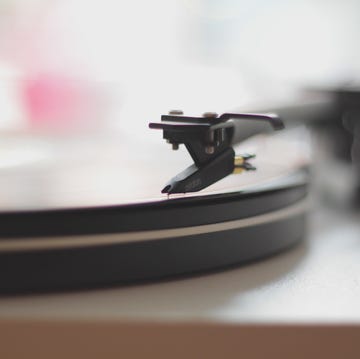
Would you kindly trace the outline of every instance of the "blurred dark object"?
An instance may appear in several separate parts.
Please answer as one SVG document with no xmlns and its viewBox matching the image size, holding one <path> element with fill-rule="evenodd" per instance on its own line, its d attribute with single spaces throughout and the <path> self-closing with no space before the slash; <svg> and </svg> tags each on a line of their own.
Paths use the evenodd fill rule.
<svg viewBox="0 0 360 359">
<path fill-rule="evenodd" d="M 325 194 L 332 203 L 347 202 L 347 204 L 359 206 L 360 200 L 360 87 L 341 86 L 330 88 L 312 88 L 301 91 L 298 100 L 268 107 L 252 108 L 246 110 L 276 113 L 284 122 L 287 129 L 305 124 L 311 131 L 314 141 L 314 164 L 315 180 L 319 185 L 317 189 Z M 249 129 L 254 128 L 251 123 Z"/>
</svg>

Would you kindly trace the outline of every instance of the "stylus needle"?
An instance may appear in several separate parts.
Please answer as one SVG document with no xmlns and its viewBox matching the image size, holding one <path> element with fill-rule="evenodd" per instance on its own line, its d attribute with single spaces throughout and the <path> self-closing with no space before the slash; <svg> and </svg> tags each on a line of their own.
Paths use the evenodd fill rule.
<svg viewBox="0 0 360 359">
<path fill-rule="evenodd" d="M 275 130 L 280 130 L 284 128 L 283 122 L 275 114 L 239 113 L 225 113 L 220 116 L 212 112 L 207 112 L 201 117 L 184 116 L 180 110 L 176 112 L 172 111 L 169 115 L 163 115 L 160 123 L 149 123 L 150 128 L 163 130 L 163 136 L 166 141 L 171 144 L 173 149 L 177 149 L 180 144 L 184 144 L 194 161 L 194 163 L 169 181 L 161 192 L 166 194 L 178 193 L 195 192 L 203 189 L 220 180 L 230 174 L 235 173 L 239 173 L 256 169 L 248 162 L 255 156 L 246 154 L 241 156 L 236 156 L 232 147 L 234 140 L 234 133 L 237 133 L 242 127 L 242 121 L 249 121 L 255 125 L 260 124 L 260 128 L 256 128 L 256 133 L 267 132 L 272 129 Z M 248 137 L 250 131 L 245 131 L 243 138 Z M 254 126 L 251 133 L 254 134 Z"/>
</svg>

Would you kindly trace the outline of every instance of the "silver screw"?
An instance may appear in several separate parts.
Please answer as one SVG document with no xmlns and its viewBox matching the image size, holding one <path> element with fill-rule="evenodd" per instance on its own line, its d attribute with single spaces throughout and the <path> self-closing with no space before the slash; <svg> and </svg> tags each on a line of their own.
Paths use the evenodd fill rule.
<svg viewBox="0 0 360 359">
<path fill-rule="evenodd" d="M 215 150 L 214 146 L 206 146 L 205 149 L 205 153 L 209 154 L 213 154 Z"/>
<path fill-rule="evenodd" d="M 226 129 L 222 128 L 220 130 L 220 137 L 219 135 L 220 139 L 221 144 L 225 139 L 225 130 Z"/>
<path fill-rule="evenodd" d="M 205 118 L 217 118 L 218 116 L 219 115 L 215 112 L 206 112 L 201 115 Z"/>
<path fill-rule="evenodd" d="M 182 110 L 171 110 L 167 113 L 170 115 L 182 115 L 184 114 Z"/>
</svg>

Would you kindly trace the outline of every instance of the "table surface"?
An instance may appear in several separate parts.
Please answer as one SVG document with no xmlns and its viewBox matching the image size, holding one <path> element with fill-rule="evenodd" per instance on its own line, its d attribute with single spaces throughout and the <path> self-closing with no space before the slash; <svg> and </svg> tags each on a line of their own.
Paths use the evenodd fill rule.
<svg viewBox="0 0 360 359">
<path fill-rule="evenodd" d="M 174 322 L 183 321 L 201 321 L 241 323 L 331 323 L 360 324 L 360 212 L 340 211 L 328 208 L 314 209 L 309 217 L 309 234 L 304 242 L 291 250 L 259 262 L 218 272 L 159 282 L 122 287 L 63 293 L 30 295 L 24 296 L 6 296 L 0 298 L 0 320 L 21 319 L 101 320 L 162 320 Z"/>
</svg>

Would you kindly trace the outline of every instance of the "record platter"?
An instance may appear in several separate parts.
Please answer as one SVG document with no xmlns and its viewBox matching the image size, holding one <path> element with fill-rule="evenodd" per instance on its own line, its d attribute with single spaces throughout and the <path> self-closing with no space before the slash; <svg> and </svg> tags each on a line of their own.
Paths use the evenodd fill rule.
<svg viewBox="0 0 360 359">
<path fill-rule="evenodd" d="M 172 153 L 161 139 L 161 131 L 149 130 L 149 139 L 130 139 L 112 134 L 98 135 L 96 139 L 87 137 L 80 139 L 47 138 L 33 136 L 29 138 L 9 138 L 2 144 L 4 156 L 21 142 L 24 153 L 19 154 L 19 163 L 4 165 L 0 168 L 0 289 L 3 293 L 100 287 L 173 277 L 220 269 L 260 259 L 284 250 L 296 244 L 304 236 L 307 205 L 309 153 L 307 145 L 297 131 L 281 131 L 274 135 L 260 134 L 233 146 L 236 153 L 256 154 L 246 169 L 256 169 L 239 174 L 232 174 L 213 179 L 202 188 L 192 188 L 200 182 L 192 180 L 192 187 L 172 192 L 168 186 L 160 193 L 167 180 L 191 163 L 190 159 L 180 138 L 176 137 L 180 150 Z M 164 129 L 164 122 L 151 127 L 163 129 L 165 138 L 173 129 L 179 136 L 179 128 L 168 122 L 169 128 Z M 191 131 L 195 128 L 183 117 L 176 125 Z M 218 155 L 216 149 L 206 150 L 208 156 Z M 224 149 L 220 143 L 220 154 Z M 202 169 L 198 163 L 196 170 Z"/>
</svg>

